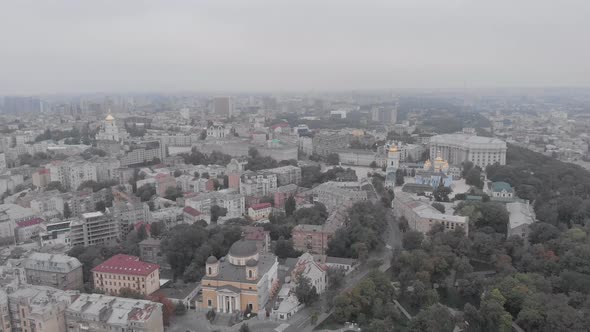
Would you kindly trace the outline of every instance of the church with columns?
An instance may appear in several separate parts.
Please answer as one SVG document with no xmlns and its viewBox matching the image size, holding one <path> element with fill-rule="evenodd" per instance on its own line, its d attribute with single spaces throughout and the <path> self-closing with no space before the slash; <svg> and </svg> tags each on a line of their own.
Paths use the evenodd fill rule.
<svg viewBox="0 0 590 332">
<path fill-rule="evenodd" d="M 259 314 L 264 314 L 264 309 L 274 292 L 278 291 L 279 286 L 278 273 L 278 258 L 273 254 L 259 252 L 255 241 L 241 239 L 233 244 L 226 256 L 219 258 L 211 256 L 207 259 L 205 275 L 201 280 L 202 294 L 202 302 L 198 305 L 204 309 L 212 309 L 219 313 L 242 313 L 248 311 Z"/>
</svg>

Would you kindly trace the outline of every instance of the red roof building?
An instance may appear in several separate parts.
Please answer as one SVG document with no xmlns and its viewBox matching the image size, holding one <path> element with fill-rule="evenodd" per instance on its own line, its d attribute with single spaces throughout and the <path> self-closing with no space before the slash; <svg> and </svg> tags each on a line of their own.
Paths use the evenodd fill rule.
<svg viewBox="0 0 590 332">
<path fill-rule="evenodd" d="M 259 210 L 270 208 L 272 207 L 271 203 L 259 203 L 251 206 L 249 207 L 256 211 Z"/>
<path fill-rule="evenodd" d="M 139 257 L 121 254 L 117 254 L 91 270 L 94 282 L 94 287 L 103 291 L 107 294 L 114 295 L 118 295 L 121 289 L 128 288 L 138 292 L 144 295 L 149 295 L 159 289 L 159 265 L 140 261 Z"/>
<path fill-rule="evenodd" d="M 40 218 L 32 218 L 34 219 L 25 220 L 18 222 L 17 223 L 17 227 L 22 228 L 28 227 L 40 224 L 44 222 L 44 219 Z"/>
</svg>

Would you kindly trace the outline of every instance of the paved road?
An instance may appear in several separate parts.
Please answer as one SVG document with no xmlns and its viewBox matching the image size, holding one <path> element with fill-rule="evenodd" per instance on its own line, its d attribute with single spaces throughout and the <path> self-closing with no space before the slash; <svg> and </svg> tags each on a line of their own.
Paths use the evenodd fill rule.
<svg viewBox="0 0 590 332">
<path fill-rule="evenodd" d="M 385 241 L 388 248 L 380 252 L 373 253 L 369 259 L 381 260 L 382 264 L 379 266 L 379 270 L 384 272 L 389 269 L 394 248 L 401 248 L 402 240 L 402 236 L 399 230 L 397 221 L 393 216 L 392 209 L 387 209 L 387 219 L 388 223 L 387 230 L 385 234 Z M 311 309 L 304 308 L 293 316 L 288 322 L 290 325 L 285 332 L 310 332 L 314 329 L 311 325 Z M 371 269 L 366 264 L 348 276 L 341 292 L 347 292 L 355 286 L 364 278 L 368 275 Z M 328 312 L 324 312 L 320 313 L 317 324 L 321 323 L 333 313 L 333 308 Z"/>
</svg>

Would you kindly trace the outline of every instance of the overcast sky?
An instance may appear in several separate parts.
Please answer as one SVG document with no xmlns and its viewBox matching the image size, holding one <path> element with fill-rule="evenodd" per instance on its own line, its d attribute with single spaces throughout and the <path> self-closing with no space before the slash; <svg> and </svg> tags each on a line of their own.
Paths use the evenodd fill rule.
<svg viewBox="0 0 590 332">
<path fill-rule="evenodd" d="M 531 86 L 590 86 L 590 0 L 384 0 L 286 1 L 274 0 L 204 1 L 62 0 L 1 0 L 0 5 L 0 94 L 29 94 L 63 92 L 191 91 L 318 90 L 389 88 L 423 88 Z"/>
</svg>

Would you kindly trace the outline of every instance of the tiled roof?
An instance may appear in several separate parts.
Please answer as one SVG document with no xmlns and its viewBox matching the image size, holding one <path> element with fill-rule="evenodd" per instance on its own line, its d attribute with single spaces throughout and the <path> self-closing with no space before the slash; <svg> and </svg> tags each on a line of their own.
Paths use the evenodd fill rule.
<svg viewBox="0 0 590 332">
<path fill-rule="evenodd" d="M 139 257 L 121 254 L 117 254 L 101 264 L 92 269 L 92 272 L 111 273 L 116 274 L 133 275 L 146 276 L 159 269 L 159 265 L 143 262 L 139 260 Z"/>
<path fill-rule="evenodd" d="M 44 219 L 40 218 L 35 218 L 31 219 L 18 222 L 17 225 L 19 228 L 27 227 L 40 224 L 44 222 Z"/>
<path fill-rule="evenodd" d="M 258 203 L 260 204 L 256 204 L 249 206 L 254 210 L 258 210 L 262 209 L 269 208 L 272 206 L 271 203 Z"/>
<path fill-rule="evenodd" d="M 196 217 L 202 214 L 201 212 L 189 206 L 185 206 L 187 207 L 184 207 L 183 212 L 188 214 L 194 217 Z"/>
</svg>

